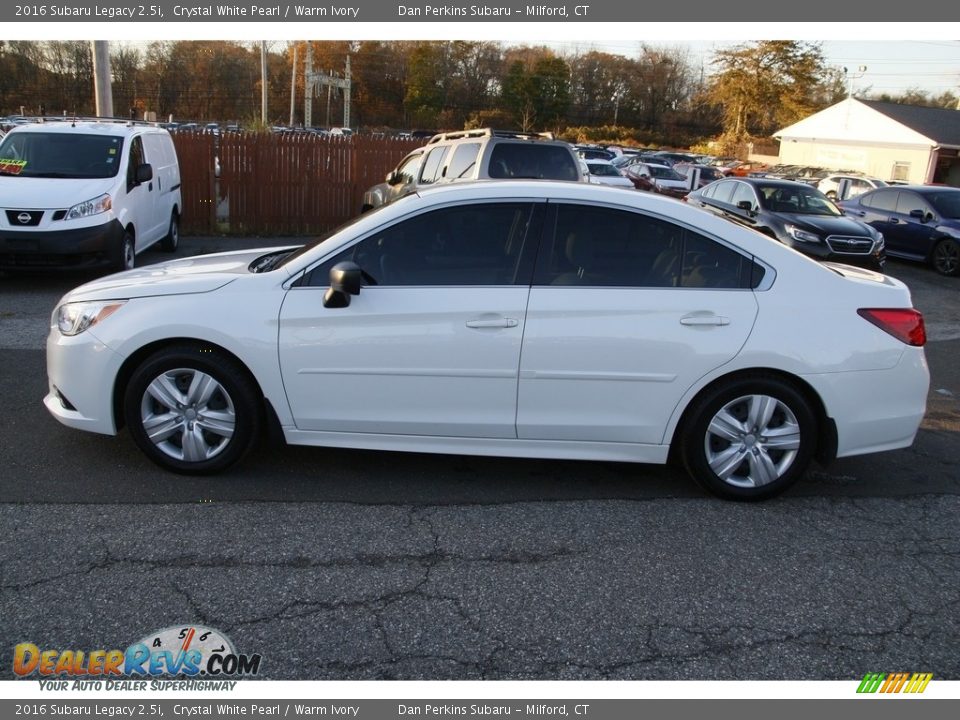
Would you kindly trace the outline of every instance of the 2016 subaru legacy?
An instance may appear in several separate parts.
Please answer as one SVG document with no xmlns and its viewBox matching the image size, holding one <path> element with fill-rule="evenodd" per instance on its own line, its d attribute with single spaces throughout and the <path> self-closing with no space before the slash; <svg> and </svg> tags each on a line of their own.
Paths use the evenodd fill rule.
<svg viewBox="0 0 960 720">
<path fill-rule="evenodd" d="M 740 499 L 769 498 L 798 480 L 810 462 L 910 446 L 924 413 L 928 382 L 923 321 L 903 283 L 868 270 L 817 263 L 756 233 L 667 198 L 633 191 L 562 182 L 492 181 L 451 185 L 415 194 L 363 215 L 306 247 L 233 252 L 166 262 L 99 279 L 69 292 L 54 310 L 47 347 L 50 413 L 67 426 L 112 435 L 124 426 L 147 457 L 170 471 L 191 474 L 220 472 L 240 459 L 269 425 L 292 444 L 404 451 L 659 463 L 676 454 L 696 480 L 719 496 Z"/>
</svg>

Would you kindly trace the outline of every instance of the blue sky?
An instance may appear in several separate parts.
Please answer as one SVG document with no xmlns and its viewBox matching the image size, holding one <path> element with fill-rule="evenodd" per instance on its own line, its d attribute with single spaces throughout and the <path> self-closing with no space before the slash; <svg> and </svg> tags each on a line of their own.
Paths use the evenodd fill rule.
<svg viewBox="0 0 960 720">
<path fill-rule="evenodd" d="M 862 41 L 819 40 L 828 63 L 837 67 L 847 67 L 852 81 L 853 92 L 870 88 L 870 93 L 887 93 L 898 94 L 911 87 L 918 87 L 935 96 L 949 90 L 960 96 L 960 41 L 934 40 L 925 41 L 914 40 Z M 716 50 L 731 46 L 744 41 L 702 40 L 672 40 L 667 38 L 661 41 L 651 39 L 646 41 L 649 45 L 688 47 L 690 54 L 690 63 L 695 66 L 703 63 L 706 73 L 710 74 L 710 62 Z M 623 39 L 593 42 L 582 40 L 553 41 L 546 44 L 560 52 L 592 49 L 629 56 L 636 56 L 641 42 Z M 867 66 L 865 71 L 859 72 L 860 66 Z"/>
</svg>

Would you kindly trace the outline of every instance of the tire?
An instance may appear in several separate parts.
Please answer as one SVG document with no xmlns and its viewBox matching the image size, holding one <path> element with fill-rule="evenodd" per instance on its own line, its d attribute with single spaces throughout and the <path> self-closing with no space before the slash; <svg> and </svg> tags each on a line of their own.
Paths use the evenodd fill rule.
<svg viewBox="0 0 960 720">
<path fill-rule="evenodd" d="M 809 402 L 795 386 L 774 376 L 757 376 L 735 379 L 710 389 L 695 400 L 687 414 L 680 440 L 680 454 L 687 472 L 705 489 L 722 498 L 747 501 L 767 499 L 784 491 L 802 476 L 814 455 L 817 435 L 817 420 Z"/>
<path fill-rule="evenodd" d="M 946 238 L 939 241 L 935 246 L 932 253 L 932 263 L 934 268 L 939 274 L 947 276 L 955 276 L 960 274 L 960 245 L 953 239 Z"/>
<path fill-rule="evenodd" d="M 112 264 L 113 270 L 117 272 L 133 269 L 136 263 L 135 250 L 135 243 L 133 234 L 128 230 L 125 229 L 119 245 L 116 249 Z"/>
<path fill-rule="evenodd" d="M 160 249 L 165 252 L 171 253 L 176 251 L 179 245 L 179 218 L 177 212 L 173 211 L 171 214 L 170 224 L 168 230 L 168 234 L 161 240 Z"/>
<path fill-rule="evenodd" d="M 123 407 L 126 424 L 135 443 L 148 458 L 161 467 L 180 474 L 203 475 L 221 472 L 241 459 L 254 444 L 261 427 L 261 406 L 259 392 L 241 364 L 225 354 L 199 343 L 172 346 L 161 350 L 146 359 L 133 373 L 125 391 Z"/>
<path fill-rule="evenodd" d="M 837 195 L 836 191 L 832 190 L 829 191 L 825 193 L 825 195 L 829 200 L 833 201 L 837 199 Z"/>
</svg>

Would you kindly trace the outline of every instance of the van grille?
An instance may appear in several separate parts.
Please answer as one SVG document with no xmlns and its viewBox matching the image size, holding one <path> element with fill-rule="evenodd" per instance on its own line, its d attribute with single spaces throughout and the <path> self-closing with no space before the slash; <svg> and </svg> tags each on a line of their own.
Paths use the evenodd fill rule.
<svg viewBox="0 0 960 720">
<path fill-rule="evenodd" d="M 43 215 L 43 211 L 19 210 L 6 210 L 6 215 L 8 223 L 13 227 L 34 227 L 39 225 Z"/>
</svg>

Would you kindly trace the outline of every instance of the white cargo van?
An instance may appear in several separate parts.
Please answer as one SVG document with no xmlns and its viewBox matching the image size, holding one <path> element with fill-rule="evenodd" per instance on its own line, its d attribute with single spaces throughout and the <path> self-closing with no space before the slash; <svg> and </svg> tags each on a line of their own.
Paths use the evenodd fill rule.
<svg viewBox="0 0 960 720">
<path fill-rule="evenodd" d="M 0 269 L 80 268 L 106 266 L 118 271 L 134 267 L 136 254 L 159 242 L 164 250 L 172 252 L 178 247 L 181 201 L 179 164 L 171 137 L 166 130 L 151 124 L 126 121 L 69 120 L 41 121 L 14 127 L 0 142 Z"/>
</svg>

